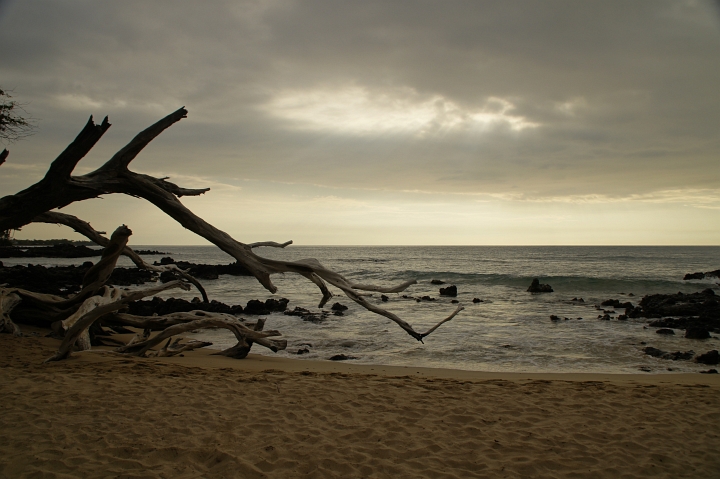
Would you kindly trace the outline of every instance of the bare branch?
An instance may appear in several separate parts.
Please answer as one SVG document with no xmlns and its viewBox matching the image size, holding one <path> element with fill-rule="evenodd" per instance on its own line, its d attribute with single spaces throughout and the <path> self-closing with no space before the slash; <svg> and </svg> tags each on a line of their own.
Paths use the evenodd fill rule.
<svg viewBox="0 0 720 479">
<path fill-rule="evenodd" d="M 169 338 L 166 344 L 159 350 L 145 354 L 149 357 L 171 357 L 186 352 L 212 345 L 214 343 L 201 341 L 192 340 L 182 345 L 182 338 L 178 338 L 173 341 Z"/>
<path fill-rule="evenodd" d="M 106 287 L 102 296 L 95 296 L 87 300 L 93 307 L 88 307 L 87 312 L 75 320 L 70 328 L 67 332 L 56 354 L 46 360 L 45 362 L 61 360 L 67 358 L 76 342 L 81 336 L 96 320 L 105 315 L 121 309 L 127 303 L 136 301 L 144 297 L 154 295 L 162 291 L 174 288 L 190 289 L 188 285 L 180 281 L 172 281 L 159 286 L 138 290 L 128 291 L 115 288 Z"/>
<path fill-rule="evenodd" d="M 141 132 L 129 143 L 115 154 L 101 169 L 113 171 L 126 169 L 131 161 L 154 139 L 166 129 L 182 119 L 187 117 L 187 110 L 182 107 Z"/>
<path fill-rule="evenodd" d="M 100 246 L 107 247 L 110 242 L 108 238 L 102 236 L 103 232 L 96 231 L 90 224 L 72 215 L 58 212 L 47 212 L 33 218 L 33 222 L 56 224 L 62 224 L 71 228 L 77 232 L 83 235 Z M 138 268 L 159 273 L 166 271 L 172 271 L 194 285 L 198 290 L 206 303 L 209 301 L 206 291 L 199 281 L 185 271 L 173 264 L 156 266 L 146 262 L 133 250 L 126 245 L 122 250 L 122 254 L 128 257 Z"/>
<path fill-rule="evenodd" d="M 284 248 L 293 243 L 293 242 L 294 241 L 290 240 L 283 243 L 279 243 L 271 241 L 258 242 L 247 245 L 251 248 L 263 247 L 263 246 L 267 247 Z"/>
<path fill-rule="evenodd" d="M 94 147 L 97 142 L 110 127 L 107 115 L 99 126 L 95 124 L 92 115 L 83 129 L 73 142 L 65 149 L 51 165 L 43 180 L 51 183 L 63 180 L 68 179 L 79 161 Z"/>
<path fill-rule="evenodd" d="M 280 335 L 279 331 L 256 331 L 247 327 L 233 316 L 220 313 L 210 313 L 199 311 L 188 313 L 175 313 L 176 318 L 181 315 L 194 316 L 204 316 L 204 318 L 178 324 L 168 327 L 152 338 L 116 349 L 116 352 L 138 356 L 143 356 L 150 349 L 170 337 L 190 331 L 211 328 L 222 328 L 230 330 L 236 337 L 239 344 L 225 351 L 233 351 L 233 357 L 239 357 L 235 354 L 241 345 L 243 350 L 247 349 L 242 357 L 246 356 L 249 351 L 248 341 L 252 341 L 267 347 L 275 352 L 287 347 L 286 341 L 268 340 L 267 338 Z"/>
<path fill-rule="evenodd" d="M 29 222 L 40 213 L 77 201 L 109 193 L 120 193 L 145 199 L 156 206 L 187 229 L 208 240 L 233 257 L 252 274 L 270 292 L 275 293 L 277 289 L 270 279 L 272 274 L 289 272 L 299 274 L 310 280 L 321 289 L 323 296 L 320 304 L 324 305 L 332 295 L 327 287 L 326 282 L 340 289 L 351 299 L 370 311 L 384 316 L 392 320 L 413 337 L 419 340 L 434 331 L 436 327 L 423 334 L 418 333 L 409 324 L 393 314 L 368 302 L 356 291 L 400 292 L 416 282 L 411 280 L 396 286 L 386 287 L 353 283 L 339 274 L 324 267 L 316 260 L 310 259 L 292 262 L 273 260 L 256 255 L 252 250 L 252 246 L 237 241 L 228 234 L 203 220 L 183 205 L 177 197 L 184 195 L 195 195 L 204 193 L 208 189 L 188 190 L 161 179 L 128 171 L 127 166 L 148 143 L 168 127 L 186 116 L 187 110 L 181 108 L 156 123 L 138 135 L 106 163 L 95 171 L 83 176 L 56 179 L 52 188 L 38 184 L 14 196 L 0 199 L 0 230 L 19 227 Z M 36 200 L 30 193 L 40 198 L 38 210 L 28 217 L 25 203 L 31 203 Z M 442 324 L 452 318 L 457 312 L 438 324 Z M 18 204 L 26 209 L 17 213 Z"/>
</svg>

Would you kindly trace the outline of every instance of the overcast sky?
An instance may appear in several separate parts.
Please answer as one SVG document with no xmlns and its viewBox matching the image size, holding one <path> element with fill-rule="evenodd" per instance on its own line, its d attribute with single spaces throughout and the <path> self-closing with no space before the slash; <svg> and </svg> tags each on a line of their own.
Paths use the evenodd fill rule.
<svg viewBox="0 0 720 479">
<path fill-rule="evenodd" d="M 720 244 L 720 6 L 712 1 L 335 1 L 26 1 L 0 1 L 0 88 L 9 89 L 39 123 L 36 135 L 8 146 L 10 157 L 0 169 L 0 195 L 11 194 L 36 182 L 92 114 L 98 122 L 107 114 L 113 126 L 75 172 L 84 173 L 98 166 L 141 130 L 184 104 L 189 116 L 161 135 L 130 165 L 135 171 L 164 176 L 185 187 L 212 187 L 203 197 L 182 199 L 195 212 L 242 242 L 291 239 L 303 244 Z M 203 244 L 204 240 L 188 232 L 145 201 L 116 195 L 72 205 L 65 210 L 108 232 L 124 222 L 134 230 L 134 244 Z M 63 227 L 30 225 L 15 237 L 75 237 Z"/>
</svg>

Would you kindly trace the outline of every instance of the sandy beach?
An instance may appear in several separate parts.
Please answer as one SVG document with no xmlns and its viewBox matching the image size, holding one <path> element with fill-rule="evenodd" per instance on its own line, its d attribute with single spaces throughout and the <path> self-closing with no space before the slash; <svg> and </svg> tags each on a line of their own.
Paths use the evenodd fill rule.
<svg viewBox="0 0 720 479">
<path fill-rule="evenodd" d="M 16 338 L 0 335 L 0 387 L 4 404 L 0 416 L 0 478 L 36 477 L 51 478 L 101 477 L 106 478 L 289 478 L 302 477 L 555 478 L 718 477 L 720 466 L 720 378 L 716 375 L 684 374 L 640 375 L 554 374 L 504 374 L 432 369 L 356 365 L 332 362 L 289 360 L 256 356 L 240 361 L 208 355 L 211 351 L 196 351 L 183 357 L 154 359 L 127 358 L 100 352 L 85 352 L 60 363 L 42 364 L 58 344 L 54 340 L 37 336 Z"/>
</svg>

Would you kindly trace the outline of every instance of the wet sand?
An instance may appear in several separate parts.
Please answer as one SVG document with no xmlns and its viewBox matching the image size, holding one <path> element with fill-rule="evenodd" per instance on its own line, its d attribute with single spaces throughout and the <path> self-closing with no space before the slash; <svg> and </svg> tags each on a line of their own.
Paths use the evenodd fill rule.
<svg viewBox="0 0 720 479">
<path fill-rule="evenodd" d="M 484 373 L 452 370 L 359 365 L 253 356 L 241 361 L 210 355 L 211 351 L 196 351 L 183 357 L 152 359 L 127 358 L 100 352 L 77 353 L 67 361 L 42 365 L 58 345 L 49 338 L 0 336 L 0 387 L 3 408 L 0 417 L 0 477 L 97 478 L 347 478 L 416 477 L 439 478 L 563 478 L 718 477 L 720 466 L 720 376 L 688 374 L 637 375 Z"/>
</svg>

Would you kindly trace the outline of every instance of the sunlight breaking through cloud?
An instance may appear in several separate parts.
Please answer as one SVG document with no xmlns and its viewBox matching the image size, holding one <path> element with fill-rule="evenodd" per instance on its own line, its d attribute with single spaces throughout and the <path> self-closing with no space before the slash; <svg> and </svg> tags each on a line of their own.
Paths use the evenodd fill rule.
<svg viewBox="0 0 720 479">
<path fill-rule="evenodd" d="M 391 94 L 374 94 L 363 88 L 354 87 L 338 90 L 289 90 L 278 93 L 262 108 L 274 117 L 292 122 L 295 128 L 305 130 L 321 130 L 360 135 L 383 133 L 396 133 L 423 136 L 462 130 L 483 131 L 496 127 L 519 131 L 540 126 L 524 117 L 511 114 L 514 104 L 505 99 L 493 97 L 487 99 L 483 108 L 476 110 L 466 109 L 442 96 L 438 95 L 424 99 L 409 89 L 397 90 Z"/>
</svg>

